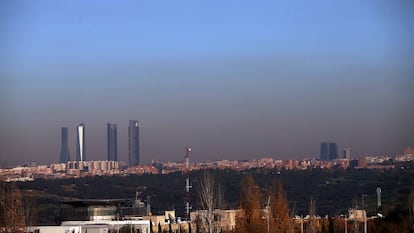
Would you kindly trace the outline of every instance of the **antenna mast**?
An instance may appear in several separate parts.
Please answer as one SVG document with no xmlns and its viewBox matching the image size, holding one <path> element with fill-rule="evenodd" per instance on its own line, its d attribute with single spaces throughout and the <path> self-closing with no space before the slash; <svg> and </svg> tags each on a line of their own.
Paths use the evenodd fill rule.
<svg viewBox="0 0 414 233">
<path fill-rule="evenodd" d="M 186 176 L 185 191 L 185 211 L 187 220 L 190 220 L 190 211 L 192 208 L 190 204 L 190 188 L 192 188 L 192 186 L 190 184 L 189 173 L 190 169 L 189 164 L 189 157 L 191 150 L 191 148 L 187 146 L 185 149 L 186 150 L 185 159 L 185 168 L 184 172 Z"/>
</svg>

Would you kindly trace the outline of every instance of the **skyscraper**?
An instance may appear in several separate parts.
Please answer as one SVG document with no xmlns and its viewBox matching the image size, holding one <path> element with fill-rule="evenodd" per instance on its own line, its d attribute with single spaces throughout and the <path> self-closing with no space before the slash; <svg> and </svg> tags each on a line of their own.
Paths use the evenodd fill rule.
<svg viewBox="0 0 414 233">
<path fill-rule="evenodd" d="M 70 156 L 68 144 L 68 128 L 66 127 L 62 127 L 61 130 L 61 146 L 60 157 L 59 162 L 61 163 L 65 163 L 69 161 L 70 161 Z"/>
<path fill-rule="evenodd" d="M 321 143 L 320 154 L 320 160 L 325 161 L 333 160 L 338 158 L 337 147 L 336 143 L 328 142 L 323 142 Z"/>
<path fill-rule="evenodd" d="M 140 161 L 140 157 L 139 134 L 139 128 L 138 121 L 134 120 L 130 120 L 128 129 L 129 141 L 128 145 L 129 147 L 129 166 L 135 166 L 139 165 Z"/>
<path fill-rule="evenodd" d="M 107 160 L 110 161 L 116 161 L 118 160 L 117 155 L 117 125 L 115 124 L 108 123 L 107 126 Z"/>
<path fill-rule="evenodd" d="M 343 158 L 349 160 L 350 160 L 351 153 L 350 148 L 351 147 L 347 147 L 343 149 Z"/>
<path fill-rule="evenodd" d="M 76 127 L 76 161 L 86 161 L 85 136 L 85 125 L 83 122 Z"/>
</svg>

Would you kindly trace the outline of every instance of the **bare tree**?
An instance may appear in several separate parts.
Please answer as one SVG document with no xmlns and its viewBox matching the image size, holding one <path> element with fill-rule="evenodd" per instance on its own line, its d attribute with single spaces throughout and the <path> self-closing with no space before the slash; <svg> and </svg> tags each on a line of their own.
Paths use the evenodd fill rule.
<svg viewBox="0 0 414 233">
<path fill-rule="evenodd" d="M 413 230 L 414 230 L 414 183 L 411 187 L 408 200 L 409 212 L 409 218 L 410 229 Z"/>
<path fill-rule="evenodd" d="M 215 211 L 216 203 L 215 197 L 216 193 L 215 188 L 215 183 L 214 179 L 210 173 L 206 171 L 204 171 L 204 172 L 199 183 L 198 192 L 200 202 L 202 209 L 206 211 L 205 216 L 203 216 L 203 224 L 204 222 L 207 229 L 207 232 L 212 233 L 213 233 L 214 209 Z"/>
<path fill-rule="evenodd" d="M 0 222 L 6 233 L 23 233 L 25 226 L 25 220 L 21 193 L 14 183 L 8 185 L 2 185 L 0 193 L 1 217 L 2 218 Z"/>
<path fill-rule="evenodd" d="M 317 229 L 316 222 L 316 203 L 315 198 L 314 200 L 312 196 L 309 203 L 309 220 L 308 233 L 316 233 L 316 227 Z"/>
<path fill-rule="evenodd" d="M 267 232 L 267 228 L 266 225 L 262 219 L 262 203 L 262 195 L 260 191 L 260 187 L 256 184 L 252 176 L 248 175 L 241 185 L 241 190 L 240 211 L 237 216 L 236 221 L 236 225 L 235 232 L 240 233 L 263 232 Z"/>
<path fill-rule="evenodd" d="M 37 223 L 37 217 L 38 213 L 37 210 L 37 206 L 34 200 L 28 197 L 24 199 L 24 210 L 23 208 L 25 218 L 26 232 L 32 232 L 34 229 L 34 227 Z"/>
<path fill-rule="evenodd" d="M 0 185 L 0 229 L 4 227 L 5 227 L 6 221 L 5 222 L 6 205 L 6 190 L 5 185 L 6 184 L 2 183 Z"/>
<path fill-rule="evenodd" d="M 271 230 L 268 232 L 277 233 L 293 233 L 293 224 L 292 220 L 289 215 L 289 209 L 287 197 L 285 192 L 284 192 L 282 183 L 283 182 L 279 181 L 273 184 L 269 191 L 270 203 L 271 223 Z"/>
<path fill-rule="evenodd" d="M 219 212 L 214 213 L 216 214 L 216 216 L 215 220 L 216 220 L 215 228 L 216 233 L 222 232 L 222 219 L 221 221 L 222 214 L 222 210 L 224 210 L 226 204 L 224 198 L 224 192 L 222 186 L 220 182 L 215 182 L 217 183 L 216 194 L 216 205 L 215 210 Z"/>
</svg>

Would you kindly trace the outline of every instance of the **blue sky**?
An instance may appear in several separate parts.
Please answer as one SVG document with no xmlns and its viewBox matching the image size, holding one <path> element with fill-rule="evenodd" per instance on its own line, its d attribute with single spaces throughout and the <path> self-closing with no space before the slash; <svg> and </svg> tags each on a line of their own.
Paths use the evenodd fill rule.
<svg viewBox="0 0 414 233">
<path fill-rule="evenodd" d="M 127 125 L 129 118 L 141 121 L 142 161 L 153 159 L 176 161 L 182 158 L 184 145 L 192 144 L 196 161 L 224 158 L 239 159 L 267 156 L 284 159 L 318 156 L 320 141 L 336 141 L 340 147 L 350 146 L 355 157 L 367 154 L 395 154 L 414 143 L 413 128 L 414 30 L 412 26 L 414 5 L 412 1 L 163 1 L 7 1 L 0 2 L 0 94 L 1 138 L 0 164 L 14 164 L 34 160 L 41 162 L 57 162 L 60 145 L 60 127 L 69 126 L 71 158 L 74 158 L 74 126 L 85 121 L 87 129 L 87 154 L 90 159 L 106 159 L 106 122 L 118 123 L 119 157 L 127 161 Z"/>
</svg>

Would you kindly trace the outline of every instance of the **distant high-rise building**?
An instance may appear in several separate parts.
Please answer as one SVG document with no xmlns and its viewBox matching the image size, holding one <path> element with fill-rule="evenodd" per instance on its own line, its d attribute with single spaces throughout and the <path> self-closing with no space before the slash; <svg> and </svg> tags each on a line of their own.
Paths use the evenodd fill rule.
<svg viewBox="0 0 414 233">
<path fill-rule="evenodd" d="M 86 151 L 85 146 L 86 148 L 85 139 L 85 125 L 83 122 L 76 127 L 76 161 L 86 161 Z"/>
<path fill-rule="evenodd" d="M 62 127 L 61 130 L 61 146 L 60 157 L 59 162 L 61 163 L 65 163 L 69 161 L 70 161 L 70 156 L 68 144 L 68 128 L 66 127 Z"/>
<path fill-rule="evenodd" d="M 129 144 L 128 142 L 129 150 L 129 166 L 134 166 L 139 165 L 140 161 L 140 155 L 139 136 L 139 128 L 138 121 L 134 120 L 130 120 L 129 123 L 128 133 L 129 137 Z"/>
<path fill-rule="evenodd" d="M 343 149 L 343 158 L 349 160 L 350 160 L 351 153 L 350 148 L 351 147 L 347 147 Z"/>
<path fill-rule="evenodd" d="M 108 123 L 107 126 L 107 160 L 110 161 L 118 161 L 117 154 L 117 125 Z"/>
<path fill-rule="evenodd" d="M 323 142 L 321 143 L 320 154 L 320 160 L 325 161 L 333 160 L 338 158 L 337 147 L 336 143 L 327 142 Z"/>
</svg>

